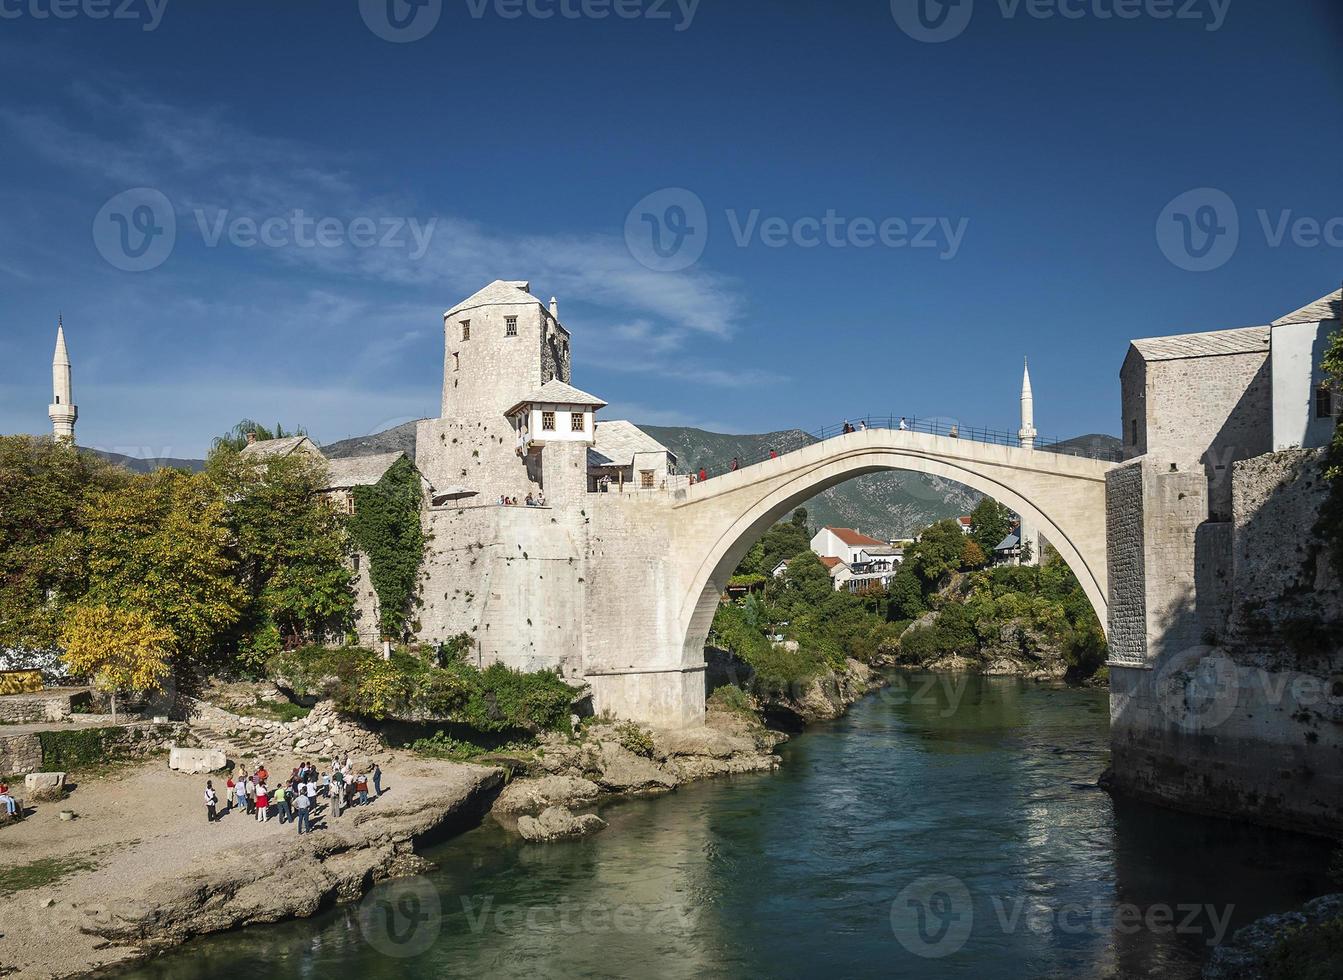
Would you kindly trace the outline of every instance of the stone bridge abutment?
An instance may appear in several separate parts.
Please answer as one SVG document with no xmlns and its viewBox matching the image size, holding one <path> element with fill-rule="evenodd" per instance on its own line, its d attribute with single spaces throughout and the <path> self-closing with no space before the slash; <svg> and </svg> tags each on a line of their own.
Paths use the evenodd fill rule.
<svg viewBox="0 0 1343 980">
<path fill-rule="evenodd" d="M 960 483 L 1003 503 L 1046 537 L 1077 576 L 1103 627 L 1107 626 L 1106 474 L 1115 464 L 1092 459 L 893 429 L 868 429 L 829 439 L 681 490 L 657 517 L 665 526 L 667 561 L 656 620 L 670 634 L 647 646 L 643 664 L 613 673 L 588 672 L 598 704 L 621 714 L 667 725 L 699 724 L 703 713 L 703 650 L 721 594 L 745 553 L 771 525 L 818 493 L 852 478 L 885 470 L 903 470 Z"/>
</svg>

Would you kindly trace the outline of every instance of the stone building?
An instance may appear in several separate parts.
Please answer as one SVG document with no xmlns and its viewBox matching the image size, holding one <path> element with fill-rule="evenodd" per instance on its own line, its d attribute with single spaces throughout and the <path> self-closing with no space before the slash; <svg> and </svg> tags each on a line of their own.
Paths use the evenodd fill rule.
<svg viewBox="0 0 1343 980">
<path fill-rule="evenodd" d="M 1120 372 L 1125 463 L 1107 474 L 1107 555 L 1113 764 L 1117 784 L 1144 796 L 1185 807 L 1254 816 L 1266 822 L 1314 830 L 1337 826 L 1343 779 L 1336 762 L 1343 743 L 1341 699 L 1320 697 L 1343 667 L 1343 596 L 1329 560 L 1313 531 L 1325 496 L 1318 453 L 1273 450 L 1328 442 L 1335 421 L 1318 359 L 1329 333 L 1338 327 L 1336 293 L 1267 325 L 1133 341 Z"/>
</svg>

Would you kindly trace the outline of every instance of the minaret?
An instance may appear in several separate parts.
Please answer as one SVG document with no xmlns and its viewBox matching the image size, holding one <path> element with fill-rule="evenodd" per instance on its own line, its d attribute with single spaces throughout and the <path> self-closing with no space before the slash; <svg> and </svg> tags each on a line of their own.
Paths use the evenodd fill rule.
<svg viewBox="0 0 1343 980">
<path fill-rule="evenodd" d="M 63 332 L 63 318 L 58 317 L 58 331 L 52 367 L 53 371 L 53 402 L 49 407 L 49 417 L 53 425 L 53 435 L 56 440 L 68 440 L 73 442 L 75 425 L 78 415 L 77 406 L 73 403 L 70 360 Z"/>
<path fill-rule="evenodd" d="M 1024 358 L 1023 363 L 1023 379 L 1020 399 L 1021 407 L 1021 426 L 1018 434 L 1021 448 L 1033 451 L 1038 433 L 1034 426 L 1033 393 L 1029 372 L 1028 363 Z M 1039 564 L 1040 541 L 1036 529 L 1027 524 L 1023 517 L 1018 528 L 1019 543 L 1024 550 L 1029 550 L 1031 556 L 1021 563 L 1034 566 Z"/>
<path fill-rule="evenodd" d="M 1021 426 L 1018 433 L 1021 449 L 1033 449 L 1038 434 L 1033 423 L 1033 393 L 1029 373 L 1028 364 L 1024 360 L 1023 379 L 1020 399 L 1021 407 Z"/>
</svg>

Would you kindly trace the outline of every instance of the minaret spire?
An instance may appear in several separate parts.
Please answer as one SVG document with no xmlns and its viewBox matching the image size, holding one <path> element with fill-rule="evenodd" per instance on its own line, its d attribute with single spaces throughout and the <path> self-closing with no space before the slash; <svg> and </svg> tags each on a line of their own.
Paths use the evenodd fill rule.
<svg viewBox="0 0 1343 980">
<path fill-rule="evenodd" d="M 63 315 L 58 313 L 58 330 L 52 366 L 53 372 L 53 402 L 49 406 L 49 417 L 53 426 L 53 435 L 56 440 L 74 440 L 74 430 L 78 415 L 78 410 L 73 401 L 71 364 L 63 330 Z"/>
<path fill-rule="evenodd" d="M 1033 449 L 1038 434 L 1034 426 L 1033 417 L 1033 392 L 1029 372 L 1028 361 L 1024 358 L 1023 379 L 1020 399 L 1021 405 L 1021 426 L 1018 433 L 1021 448 L 1028 449 Z"/>
</svg>

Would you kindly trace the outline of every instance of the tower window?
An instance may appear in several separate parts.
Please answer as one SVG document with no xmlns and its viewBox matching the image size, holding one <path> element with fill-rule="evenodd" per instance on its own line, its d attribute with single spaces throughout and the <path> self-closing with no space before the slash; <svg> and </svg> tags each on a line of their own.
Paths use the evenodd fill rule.
<svg viewBox="0 0 1343 980">
<path fill-rule="evenodd" d="M 453 370 L 457 372 L 460 368 L 459 354 L 455 351 L 452 355 L 453 361 Z"/>
<path fill-rule="evenodd" d="M 556 413 L 553 411 L 542 411 L 542 429 L 546 431 L 555 431 L 556 427 Z"/>
<path fill-rule="evenodd" d="M 1320 419 L 1332 418 L 1334 414 L 1333 393 L 1328 385 L 1320 385 L 1315 391 L 1315 418 Z"/>
<path fill-rule="evenodd" d="M 517 316 L 506 316 L 505 320 L 506 336 L 512 337 L 517 336 Z"/>
<path fill-rule="evenodd" d="M 60 403 L 61 405 L 61 398 L 58 394 L 55 398 L 55 403 L 59 405 Z"/>
<path fill-rule="evenodd" d="M 572 412 L 570 417 L 571 419 L 571 431 L 576 432 L 581 432 L 585 431 L 585 420 L 584 413 L 580 412 Z"/>
<path fill-rule="evenodd" d="M 470 339 L 470 320 L 461 321 L 461 338 L 464 342 Z"/>
<path fill-rule="evenodd" d="M 640 470 L 640 484 L 642 489 L 654 489 L 655 472 L 651 470 Z"/>
<path fill-rule="evenodd" d="M 1138 419 L 1131 419 L 1130 445 L 1137 446 L 1138 442 Z"/>
</svg>

